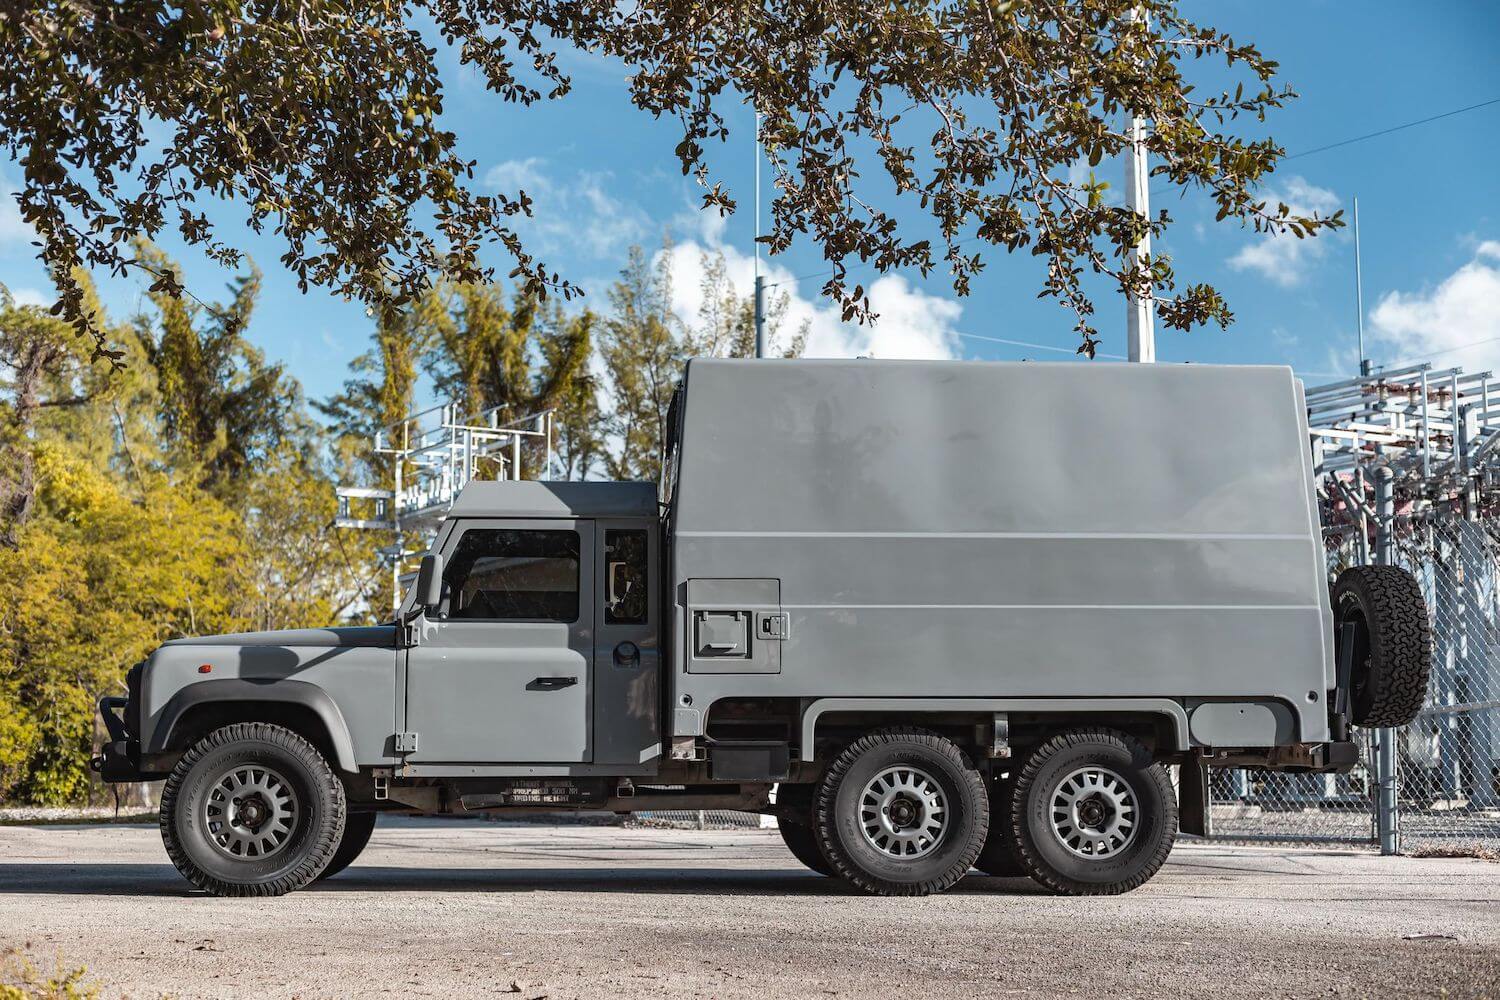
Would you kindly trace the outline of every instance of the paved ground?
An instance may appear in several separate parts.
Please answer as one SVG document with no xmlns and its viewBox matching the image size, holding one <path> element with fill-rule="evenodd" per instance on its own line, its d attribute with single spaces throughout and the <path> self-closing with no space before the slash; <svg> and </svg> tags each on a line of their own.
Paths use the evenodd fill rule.
<svg viewBox="0 0 1500 1000">
<path fill-rule="evenodd" d="M 105 996 L 345 996 L 756 997 L 1282 997 L 1500 996 L 1500 865 L 1480 861 L 1388 859 L 1337 851 L 1180 845 L 1164 872 L 1139 892 L 1112 899 L 1065 899 L 1042 896 L 1030 882 L 972 876 L 945 896 L 914 900 L 864 899 L 796 866 L 772 830 L 732 832 L 518 826 L 456 821 L 396 821 L 381 825 L 361 862 L 328 883 L 271 901 L 221 900 L 186 891 L 150 826 L 0 827 L 0 946 L 23 948 L 38 964 L 85 963 Z"/>
</svg>

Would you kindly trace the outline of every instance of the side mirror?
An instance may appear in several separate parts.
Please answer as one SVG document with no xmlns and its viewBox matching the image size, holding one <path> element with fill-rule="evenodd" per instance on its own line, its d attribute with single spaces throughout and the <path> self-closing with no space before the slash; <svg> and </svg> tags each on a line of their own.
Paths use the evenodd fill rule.
<svg viewBox="0 0 1500 1000">
<path fill-rule="evenodd" d="M 443 557 L 433 552 L 422 556 L 417 578 L 414 610 L 426 610 L 435 608 L 441 603 L 443 570 Z"/>
</svg>

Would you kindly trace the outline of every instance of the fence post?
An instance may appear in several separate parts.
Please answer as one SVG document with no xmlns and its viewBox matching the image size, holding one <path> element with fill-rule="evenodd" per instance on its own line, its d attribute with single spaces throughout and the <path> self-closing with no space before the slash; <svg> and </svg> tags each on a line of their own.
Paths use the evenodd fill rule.
<svg viewBox="0 0 1500 1000">
<path fill-rule="evenodd" d="M 1396 729 L 1384 728 L 1375 731 L 1375 767 L 1377 786 L 1375 801 L 1377 835 L 1381 855 L 1399 854 L 1400 846 L 1398 803 Z M 1377 546 L 1376 559 L 1378 564 L 1393 565 L 1395 561 L 1393 470 L 1387 465 L 1376 465 L 1372 470 L 1375 484 Z"/>
</svg>

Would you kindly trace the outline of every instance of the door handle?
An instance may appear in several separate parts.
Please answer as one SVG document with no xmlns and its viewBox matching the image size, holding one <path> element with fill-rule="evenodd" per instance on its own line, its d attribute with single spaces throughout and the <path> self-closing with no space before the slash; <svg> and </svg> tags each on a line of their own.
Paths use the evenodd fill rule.
<svg viewBox="0 0 1500 1000">
<path fill-rule="evenodd" d="M 613 659 L 615 666 L 625 668 L 638 666 L 640 661 L 640 650 L 635 643 L 628 641 L 623 641 L 614 648 Z"/>
<path fill-rule="evenodd" d="M 533 690 L 556 690 L 576 685 L 579 679 L 575 676 L 559 677 L 555 676 L 537 677 L 526 687 Z"/>
</svg>

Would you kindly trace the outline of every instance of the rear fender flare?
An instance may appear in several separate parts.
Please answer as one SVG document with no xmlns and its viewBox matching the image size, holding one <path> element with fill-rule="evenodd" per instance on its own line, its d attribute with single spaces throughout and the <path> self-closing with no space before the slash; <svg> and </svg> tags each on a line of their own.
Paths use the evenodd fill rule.
<svg viewBox="0 0 1500 1000">
<path fill-rule="evenodd" d="M 815 759 L 814 741 L 819 717 L 830 712 L 865 712 L 894 714 L 917 713 L 1022 712 L 1054 714 L 1060 716 L 1124 712 L 1167 716 L 1174 739 L 1173 751 L 1184 751 L 1190 748 L 1188 717 L 1182 705 L 1169 698 L 1108 698 L 1062 699 L 1025 698 L 1009 699 L 917 698 L 826 698 L 813 701 L 804 708 L 801 727 L 801 760 L 810 762 Z"/>
</svg>

